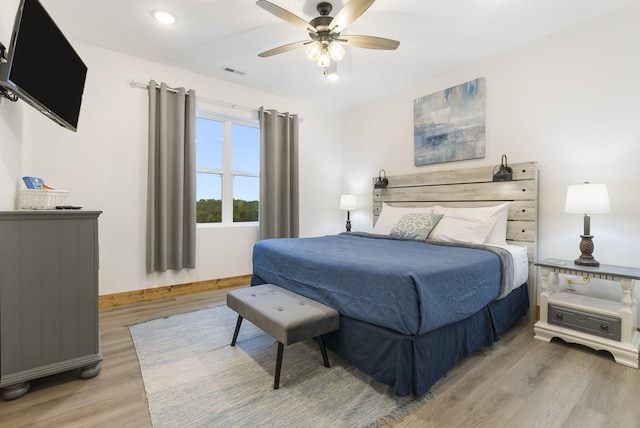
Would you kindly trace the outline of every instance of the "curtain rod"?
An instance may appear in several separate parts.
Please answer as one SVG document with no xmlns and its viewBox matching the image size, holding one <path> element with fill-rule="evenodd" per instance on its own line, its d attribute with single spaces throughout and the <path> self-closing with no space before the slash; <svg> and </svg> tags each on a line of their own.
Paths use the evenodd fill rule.
<svg viewBox="0 0 640 428">
<path fill-rule="evenodd" d="M 257 109 L 227 102 L 204 97 L 197 96 L 197 100 L 205 103 L 217 105 L 234 109 L 241 110 L 249 112 L 258 113 L 259 111 Z M 149 85 L 145 83 L 135 81 L 134 78 L 129 85 L 133 88 L 139 88 L 149 90 Z M 176 93 L 178 89 L 174 88 L 168 87 L 168 91 Z M 265 113 L 270 114 L 270 112 L 265 110 Z M 302 122 L 302 118 L 299 118 L 299 121 Z M 281 117 L 285 115 L 280 114 Z"/>
<path fill-rule="evenodd" d="M 210 104 L 213 104 L 225 107 L 251 112 L 258 112 L 257 109 L 227 102 L 204 97 L 197 96 L 197 100 Z M 148 90 L 149 86 L 148 84 L 132 80 L 130 86 L 133 88 L 139 88 Z M 168 87 L 169 92 L 177 92 L 177 89 Z"/>
</svg>

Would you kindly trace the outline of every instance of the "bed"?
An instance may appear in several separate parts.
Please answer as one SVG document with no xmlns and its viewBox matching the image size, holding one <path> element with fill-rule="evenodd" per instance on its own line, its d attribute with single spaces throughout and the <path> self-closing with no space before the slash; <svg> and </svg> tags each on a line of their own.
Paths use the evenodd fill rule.
<svg viewBox="0 0 640 428">
<path fill-rule="evenodd" d="M 376 380 L 391 386 L 396 395 L 423 395 L 461 359 L 480 347 L 492 345 L 506 329 L 527 314 L 535 284 L 532 265 L 536 254 L 537 168 L 535 162 L 512 165 L 514 180 L 509 182 L 492 182 L 492 168 L 482 167 L 390 177 L 387 188 L 373 190 L 374 233 L 344 233 L 325 237 L 264 240 L 254 246 L 252 285 L 272 283 L 337 309 L 341 315 L 340 329 L 324 338 L 328 347 Z"/>
</svg>

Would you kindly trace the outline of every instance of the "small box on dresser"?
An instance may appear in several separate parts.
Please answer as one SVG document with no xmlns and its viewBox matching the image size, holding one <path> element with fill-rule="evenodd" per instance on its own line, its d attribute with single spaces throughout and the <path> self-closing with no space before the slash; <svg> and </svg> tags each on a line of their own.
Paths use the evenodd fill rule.
<svg viewBox="0 0 640 428">
<path fill-rule="evenodd" d="M 20 210 L 47 210 L 54 209 L 58 206 L 62 206 L 67 205 L 67 203 L 69 192 L 64 190 L 32 189 L 21 189 L 19 194 L 20 206 Z"/>
</svg>

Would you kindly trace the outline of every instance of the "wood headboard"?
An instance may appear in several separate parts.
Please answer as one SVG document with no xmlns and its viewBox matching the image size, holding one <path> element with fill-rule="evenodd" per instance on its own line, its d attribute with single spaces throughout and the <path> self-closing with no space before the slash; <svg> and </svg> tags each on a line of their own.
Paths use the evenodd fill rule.
<svg viewBox="0 0 640 428">
<path fill-rule="evenodd" d="M 382 202 L 396 206 L 413 207 L 437 205 L 451 207 L 491 206 L 510 201 L 507 226 L 507 242 L 514 245 L 527 246 L 529 258 L 529 278 L 530 302 L 535 306 L 537 292 L 536 283 L 537 278 L 533 264 L 537 259 L 538 174 L 536 161 L 509 165 L 513 170 L 513 180 L 505 182 L 493 182 L 494 167 L 488 166 L 442 171 L 436 171 L 394 176 L 387 176 L 389 183 L 385 189 L 373 189 L 373 218 L 375 224 L 382 208 Z"/>
</svg>

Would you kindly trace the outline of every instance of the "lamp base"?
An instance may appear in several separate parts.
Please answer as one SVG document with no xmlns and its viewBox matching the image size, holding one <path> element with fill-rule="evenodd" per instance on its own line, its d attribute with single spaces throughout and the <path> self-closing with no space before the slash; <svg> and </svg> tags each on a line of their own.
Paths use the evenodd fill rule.
<svg viewBox="0 0 640 428">
<path fill-rule="evenodd" d="M 580 243 L 581 256 L 573 262 L 578 265 L 591 266 L 599 266 L 600 264 L 592 255 L 594 249 L 594 245 L 592 239 L 594 235 L 580 235 L 582 239 Z"/>
<path fill-rule="evenodd" d="M 591 259 L 583 258 L 581 254 L 581 257 L 575 260 L 574 259 L 574 263 L 578 265 L 591 266 L 599 266 L 600 262 L 592 258 Z"/>
<path fill-rule="evenodd" d="M 351 222 L 352 221 L 348 220 L 346 222 L 346 231 L 349 232 L 351 231 Z"/>
</svg>

